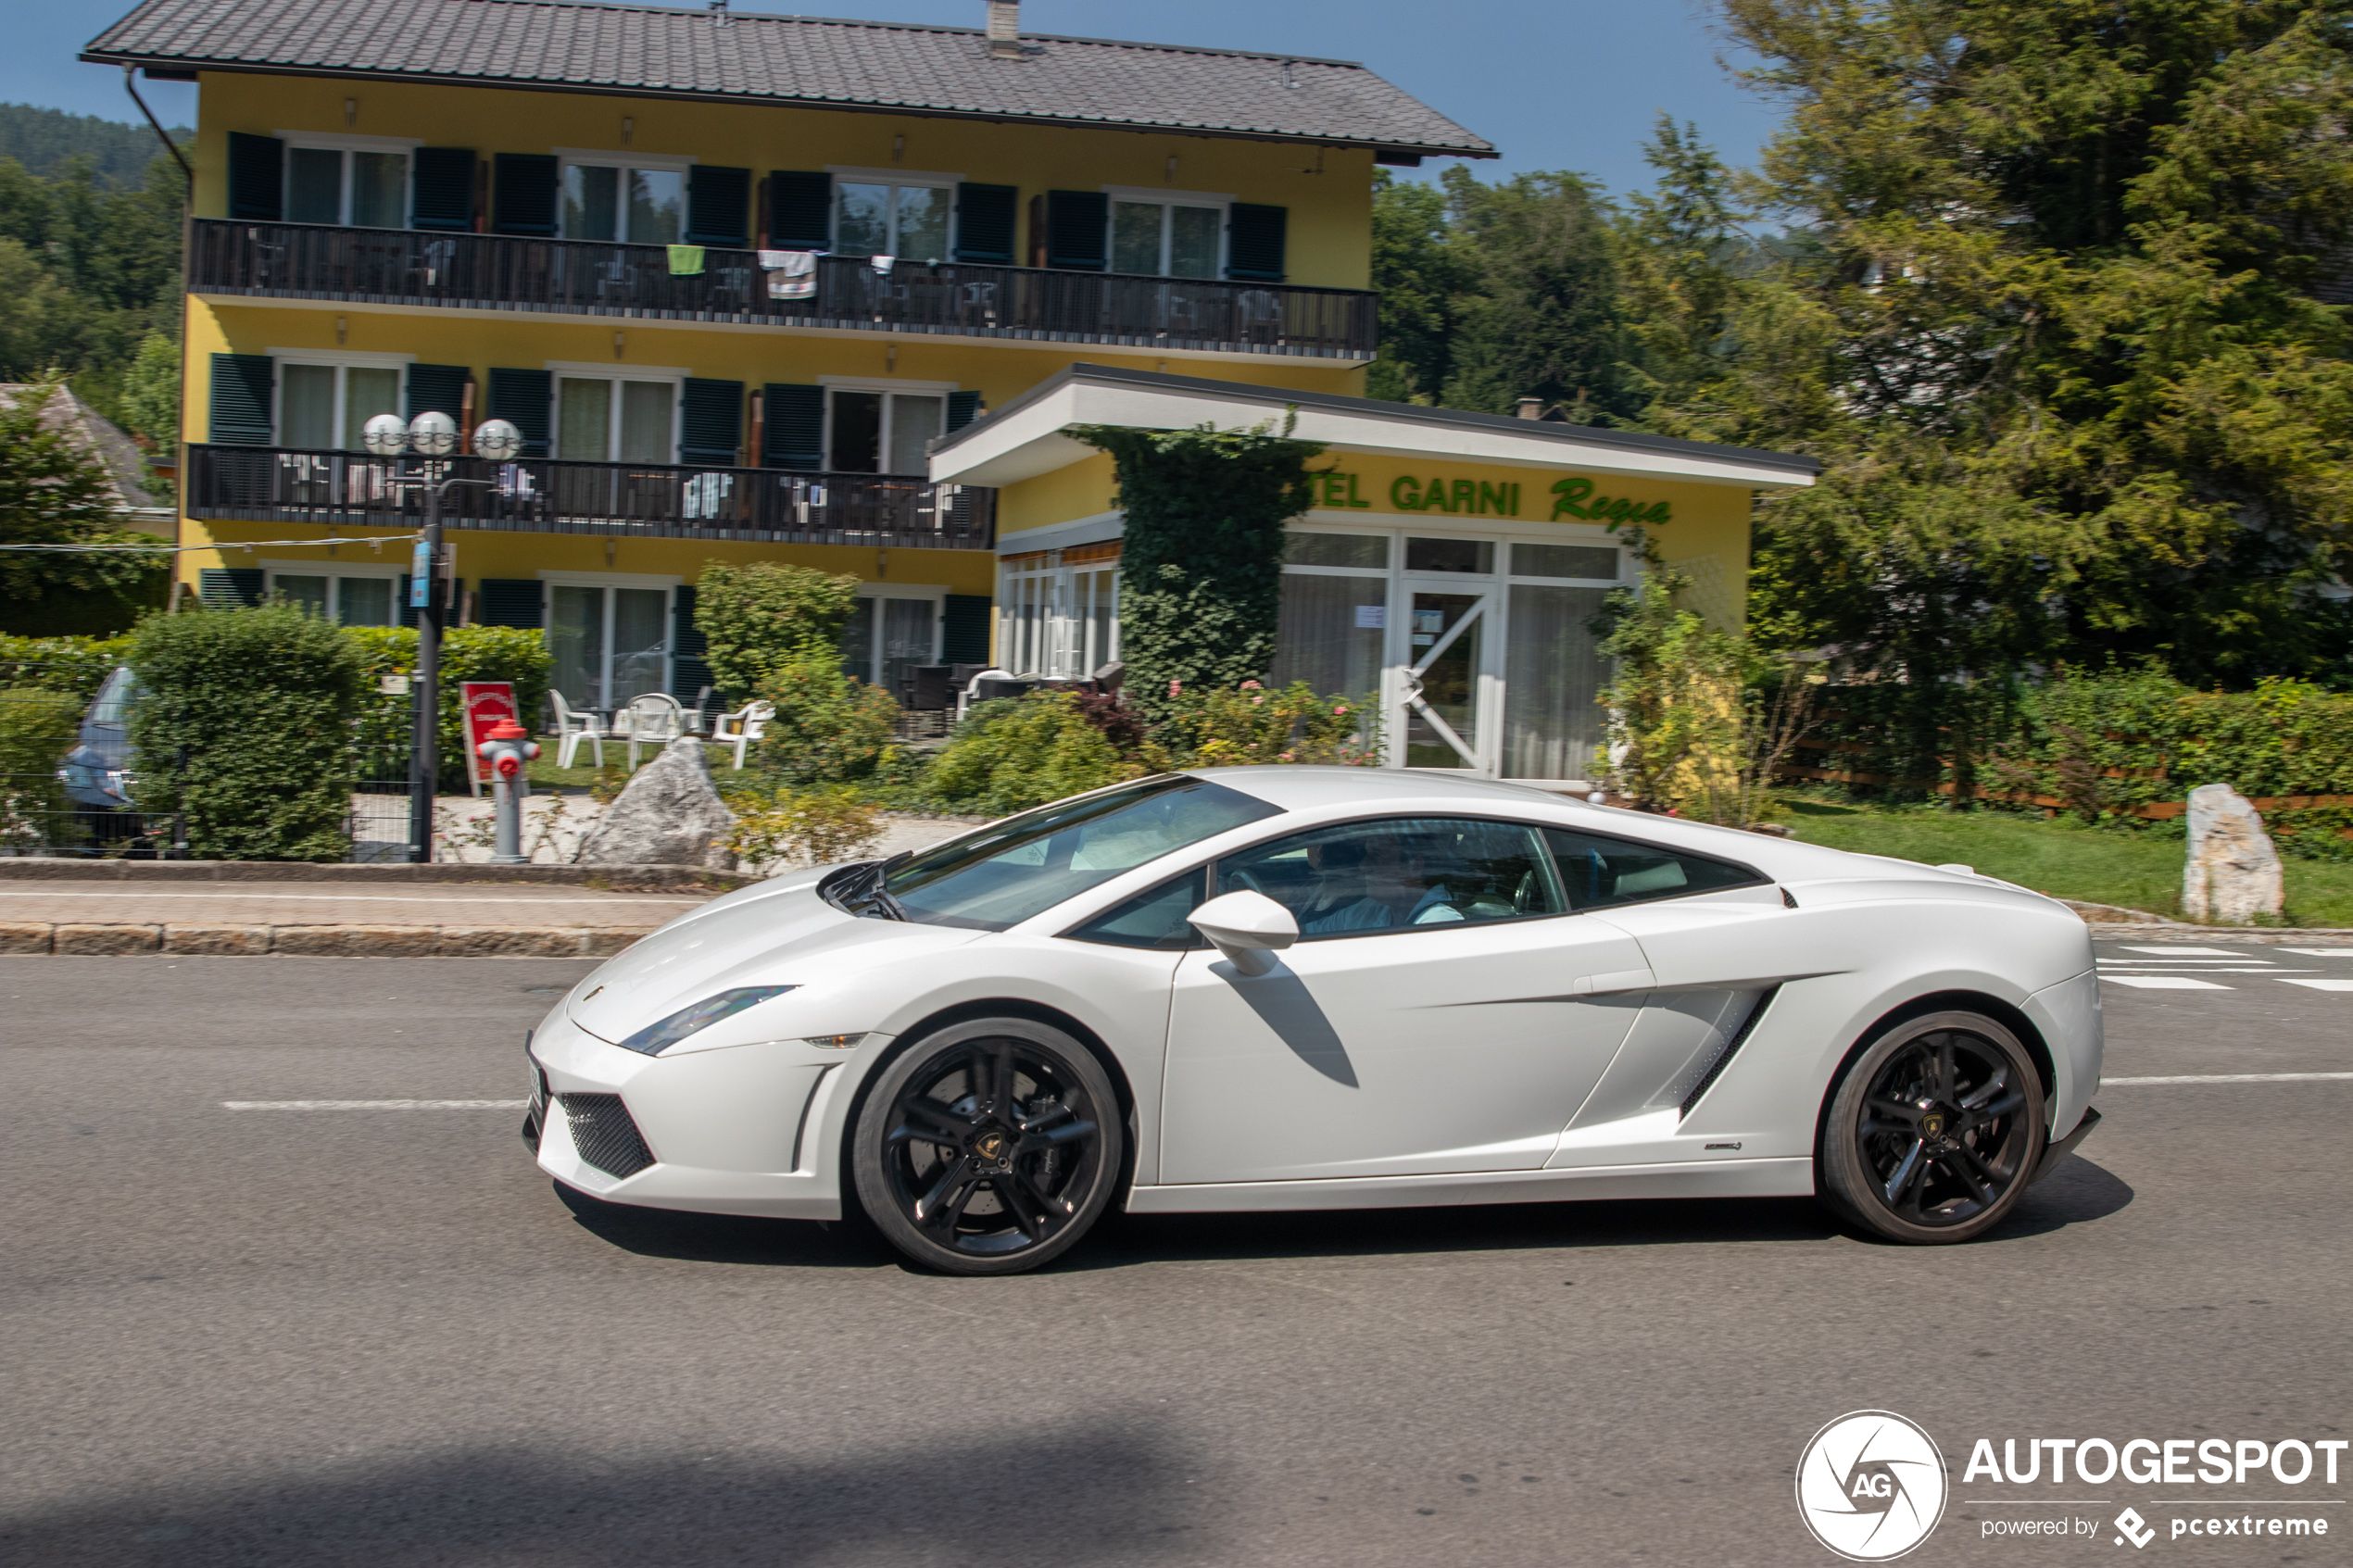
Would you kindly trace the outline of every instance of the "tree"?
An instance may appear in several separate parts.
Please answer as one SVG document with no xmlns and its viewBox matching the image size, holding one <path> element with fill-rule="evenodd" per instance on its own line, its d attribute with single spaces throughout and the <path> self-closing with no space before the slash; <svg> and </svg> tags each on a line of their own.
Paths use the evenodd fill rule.
<svg viewBox="0 0 2353 1568">
<path fill-rule="evenodd" d="M 111 480 L 97 457 L 63 426 L 44 419 L 62 389 L 53 378 L 29 386 L 0 406 L 0 544 L 14 546 L 125 546 L 155 543 L 118 528 Z M 126 593 L 160 567 L 166 558 L 158 552 L 108 549 L 87 552 L 0 550 L 0 596 L 19 606 L 59 593 Z"/>
<path fill-rule="evenodd" d="M 759 562 L 738 567 L 714 560 L 707 562 L 698 583 L 694 620 L 707 640 L 706 659 L 718 689 L 736 698 L 755 695 L 773 672 L 797 663 L 838 666 L 840 635 L 856 606 L 858 577 L 780 563 Z"/>
<path fill-rule="evenodd" d="M 180 436 L 182 365 L 178 341 L 160 332 L 152 332 L 143 339 L 124 379 L 121 399 L 123 427 L 145 440 L 151 450 L 174 451 Z"/>
<path fill-rule="evenodd" d="M 1371 267 L 1373 285 L 1379 296 L 1381 339 L 1378 358 L 1367 371 L 1367 395 L 1395 401 L 1433 403 L 1446 384 L 1453 366 L 1454 338 L 1474 272 L 1468 255 L 1454 242 L 1447 220 L 1447 195 L 1432 184 L 1397 181 L 1387 169 L 1375 169 Z"/>
<path fill-rule="evenodd" d="M 1526 174 L 1489 186 L 1456 166 L 1443 174 L 1451 228 L 1470 260 L 1470 293 L 1459 302 L 1460 329 L 1441 401 L 1448 407 L 1510 413 L 1518 398 L 1532 395 L 1562 408 L 1575 422 L 1604 422 L 1633 412 L 1641 406 L 1624 368 L 1629 345 L 1619 307 L 1611 209 L 1584 176 L 1562 171 Z"/>
</svg>

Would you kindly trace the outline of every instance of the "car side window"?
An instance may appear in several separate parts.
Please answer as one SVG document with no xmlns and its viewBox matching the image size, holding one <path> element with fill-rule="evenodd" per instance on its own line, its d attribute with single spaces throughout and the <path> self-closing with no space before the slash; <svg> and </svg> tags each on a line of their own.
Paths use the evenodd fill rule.
<svg viewBox="0 0 2353 1568">
<path fill-rule="evenodd" d="M 1628 840 L 1549 828 L 1542 834 L 1554 856 L 1570 909 L 1582 909 L 1684 896 L 1724 888 L 1757 884 L 1767 880 L 1751 868 L 1691 853 Z"/>
<path fill-rule="evenodd" d="M 1197 867 L 1116 905 L 1113 909 L 1064 935 L 1075 939 L 1108 945 L 1164 951 L 1177 951 L 1206 945 L 1187 919 L 1204 899 L 1208 868 Z"/>
<path fill-rule="evenodd" d="M 1292 835 L 1223 859 L 1216 865 L 1216 892 L 1256 891 L 1282 904 L 1293 913 L 1306 940 L 1558 914 L 1567 908 L 1536 830 L 1524 824 L 1472 819 L 1396 818 L 1347 823 Z"/>
</svg>

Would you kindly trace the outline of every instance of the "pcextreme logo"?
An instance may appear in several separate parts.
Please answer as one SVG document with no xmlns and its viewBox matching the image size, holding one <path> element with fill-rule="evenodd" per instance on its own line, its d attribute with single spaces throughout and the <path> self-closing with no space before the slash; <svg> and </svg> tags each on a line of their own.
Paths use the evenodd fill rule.
<svg viewBox="0 0 2353 1568">
<path fill-rule="evenodd" d="M 1900 1558 L 1928 1537 L 1942 1517 L 1947 1499 L 1947 1476 L 1942 1454 L 1925 1430 L 1903 1416 L 1885 1411 L 1860 1411 L 1835 1419 L 1815 1434 L 1802 1453 L 1796 1475 L 1796 1499 L 1801 1516 L 1815 1537 L 1831 1551 L 1851 1561 L 1875 1562 Z"/>
</svg>

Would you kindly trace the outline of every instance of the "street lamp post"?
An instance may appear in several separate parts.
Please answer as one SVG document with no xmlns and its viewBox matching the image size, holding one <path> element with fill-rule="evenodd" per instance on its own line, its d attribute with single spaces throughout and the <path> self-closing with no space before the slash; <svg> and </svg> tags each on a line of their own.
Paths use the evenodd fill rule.
<svg viewBox="0 0 2353 1568">
<path fill-rule="evenodd" d="M 417 611 L 418 651 L 411 688 L 412 725 L 409 779 L 409 849 L 411 861 L 423 864 L 433 859 L 434 813 L 437 784 L 440 646 L 445 598 L 441 588 L 447 573 L 442 537 L 442 509 L 447 491 L 459 485 L 489 485 L 492 481 L 451 476 L 436 478 L 431 471 L 399 481 L 423 491 L 426 503 L 424 526 L 412 558 L 409 606 Z M 448 458 L 459 451 L 459 426 L 447 413 L 425 411 L 404 424 L 396 415 L 376 415 L 363 428 L 363 445 L 373 455 L 397 458 L 409 452 L 427 458 Z M 513 457 L 521 448 L 520 433 L 509 421 L 493 420 L 475 432 L 475 452 L 497 461 Z"/>
</svg>

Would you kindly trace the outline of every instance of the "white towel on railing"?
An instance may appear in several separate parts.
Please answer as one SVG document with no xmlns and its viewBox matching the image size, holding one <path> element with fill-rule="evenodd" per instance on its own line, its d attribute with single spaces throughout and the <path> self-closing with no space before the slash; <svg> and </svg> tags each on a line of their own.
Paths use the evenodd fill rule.
<svg viewBox="0 0 2353 1568">
<path fill-rule="evenodd" d="M 870 257 L 870 264 L 876 276 L 889 276 L 895 263 L 895 257 L 887 255 L 875 255 Z"/>
<path fill-rule="evenodd" d="M 761 250 L 758 254 L 760 266 L 768 275 L 768 294 L 771 298 L 794 299 L 812 297 L 816 288 L 815 263 L 818 253 L 810 251 L 778 250 Z"/>
</svg>

